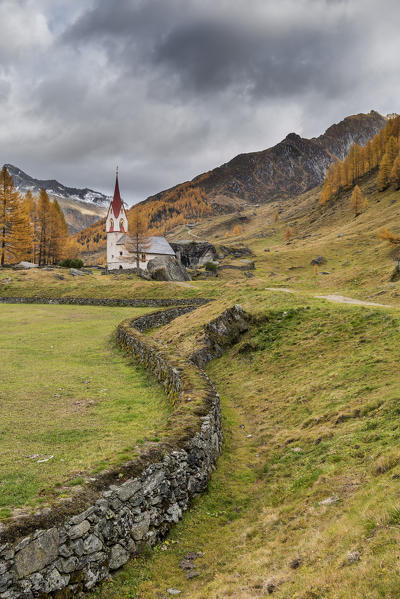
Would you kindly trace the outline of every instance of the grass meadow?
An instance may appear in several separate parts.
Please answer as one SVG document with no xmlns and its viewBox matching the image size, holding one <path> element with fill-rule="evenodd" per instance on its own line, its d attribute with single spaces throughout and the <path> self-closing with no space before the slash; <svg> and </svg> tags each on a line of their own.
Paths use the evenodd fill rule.
<svg viewBox="0 0 400 599">
<path fill-rule="evenodd" d="M 0 515 L 7 518 L 15 508 L 34 507 L 50 499 L 55 495 L 68 495 L 73 487 L 82 483 L 88 473 L 102 470 L 112 463 L 126 461 L 144 438 L 152 438 L 169 413 L 169 405 L 161 386 L 143 369 L 130 361 L 115 345 L 114 334 L 117 325 L 124 319 L 145 313 L 149 309 L 38 305 L 13 305 L 1 304 L 0 309 Z"/>
</svg>

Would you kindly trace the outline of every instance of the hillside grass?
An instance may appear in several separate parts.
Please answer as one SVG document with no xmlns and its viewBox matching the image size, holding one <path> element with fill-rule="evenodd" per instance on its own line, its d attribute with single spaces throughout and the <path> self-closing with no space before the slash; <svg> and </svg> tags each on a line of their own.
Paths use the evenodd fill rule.
<svg viewBox="0 0 400 599">
<path fill-rule="evenodd" d="M 298 298 L 284 296 L 272 310 L 267 302 L 253 306 L 259 320 L 248 334 L 222 358 L 211 363 L 207 370 L 221 394 L 224 418 L 225 446 L 207 493 L 198 499 L 167 539 L 144 557 L 133 560 L 117 575 L 93 594 L 96 599 L 124 599 L 131 596 L 147 599 L 166 596 L 166 589 L 172 587 L 182 591 L 180 596 L 194 599 L 232 597 L 248 599 L 267 595 L 273 591 L 275 597 L 290 599 L 364 598 L 371 599 L 398 597 L 400 586 L 399 561 L 400 523 L 399 481 L 400 477 L 400 385 L 397 372 L 400 355 L 400 315 L 398 311 L 325 304 L 312 299 L 299 305 Z M 200 551 L 204 555 L 195 561 L 200 576 L 188 581 L 178 563 L 189 551 Z M 179 347 L 181 323 L 176 321 L 175 336 Z M 197 322 L 186 334 L 196 334 Z M 174 333 L 170 326 L 167 337 Z"/>
<path fill-rule="evenodd" d="M 0 304 L 0 353 L 1 357 L 0 382 L 0 517 L 8 517 L 15 508 L 34 507 L 59 495 L 68 495 L 92 473 L 128 460 L 145 438 L 154 438 L 170 412 L 170 407 L 162 387 L 141 367 L 135 364 L 120 352 L 114 341 L 115 327 L 125 318 L 138 316 L 151 310 L 142 308 L 112 308 L 80 306 L 22 305 Z"/>
<path fill-rule="evenodd" d="M 47 298 L 72 297 L 91 298 L 134 299 L 163 299 L 213 296 L 218 293 L 217 285 L 204 281 L 205 285 L 199 287 L 197 282 L 187 283 L 183 285 L 179 282 L 168 282 L 146 281 L 134 275 L 126 274 L 110 275 L 102 275 L 98 270 L 94 269 L 92 274 L 81 276 L 72 276 L 67 268 L 59 268 L 48 271 L 41 269 L 34 269 L 23 271 L 14 270 L 10 268 L 2 268 L 0 272 L 0 297 L 32 297 L 39 296 Z M 59 280 L 60 275 L 65 278 Z"/>
</svg>

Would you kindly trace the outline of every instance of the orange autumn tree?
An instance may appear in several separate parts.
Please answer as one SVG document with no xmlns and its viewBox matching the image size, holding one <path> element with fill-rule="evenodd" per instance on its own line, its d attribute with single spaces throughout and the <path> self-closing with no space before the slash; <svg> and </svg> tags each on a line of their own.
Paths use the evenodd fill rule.
<svg viewBox="0 0 400 599">
<path fill-rule="evenodd" d="M 362 211 L 365 206 L 365 201 L 363 197 L 362 193 L 358 185 L 356 185 L 353 190 L 350 201 L 351 201 L 351 206 L 355 216 L 356 217 L 360 215 Z"/>
<path fill-rule="evenodd" d="M 285 232 L 285 239 L 288 241 L 292 238 L 293 234 L 293 232 L 290 226 L 288 226 Z"/>
<path fill-rule="evenodd" d="M 243 231 L 243 229 L 241 225 L 237 225 L 233 228 L 232 233 L 234 235 L 238 235 L 242 233 Z"/>
<path fill-rule="evenodd" d="M 385 227 L 381 227 L 383 228 L 378 232 L 378 237 L 381 239 L 389 242 L 389 244 L 395 245 L 400 244 L 400 236 L 397 235 Z"/>
<path fill-rule="evenodd" d="M 22 204 L 20 196 L 14 185 L 12 178 L 4 165 L 0 173 L 0 263 L 3 267 L 6 262 L 17 262 L 22 259 L 29 257 L 32 232 L 28 210 Z"/>
</svg>

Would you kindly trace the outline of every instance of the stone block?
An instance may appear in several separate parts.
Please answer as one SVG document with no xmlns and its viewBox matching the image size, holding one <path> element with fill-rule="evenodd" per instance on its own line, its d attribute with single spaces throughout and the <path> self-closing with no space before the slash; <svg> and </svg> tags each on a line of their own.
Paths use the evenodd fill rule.
<svg viewBox="0 0 400 599">
<path fill-rule="evenodd" d="M 68 533 L 68 534 L 71 539 L 76 539 L 83 536 L 89 531 L 90 527 L 90 523 L 86 520 L 85 520 L 80 523 L 73 526 L 71 528 Z"/>
<path fill-rule="evenodd" d="M 16 555 L 15 562 L 18 575 L 21 578 L 33 573 L 41 570 L 57 558 L 59 541 L 59 534 L 57 528 L 52 528 L 30 543 L 22 548 Z"/>
<path fill-rule="evenodd" d="M 114 570 L 119 568 L 126 563 L 129 559 L 129 553 L 119 544 L 117 544 L 112 547 L 111 552 L 109 566 L 110 570 Z"/>
</svg>

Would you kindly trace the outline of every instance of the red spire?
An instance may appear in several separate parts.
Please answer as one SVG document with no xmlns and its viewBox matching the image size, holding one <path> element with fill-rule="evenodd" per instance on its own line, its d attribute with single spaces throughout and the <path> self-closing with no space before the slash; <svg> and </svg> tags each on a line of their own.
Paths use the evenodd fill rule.
<svg viewBox="0 0 400 599">
<path fill-rule="evenodd" d="M 121 210 L 121 208 L 123 205 L 120 195 L 118 179 L 118 169 L 117 167 L 116 176 L 115 187 L 113 200 L 111 204 L 112 210 L 114 214 L 115 218 L 118 218 Z"/>
</svg>

